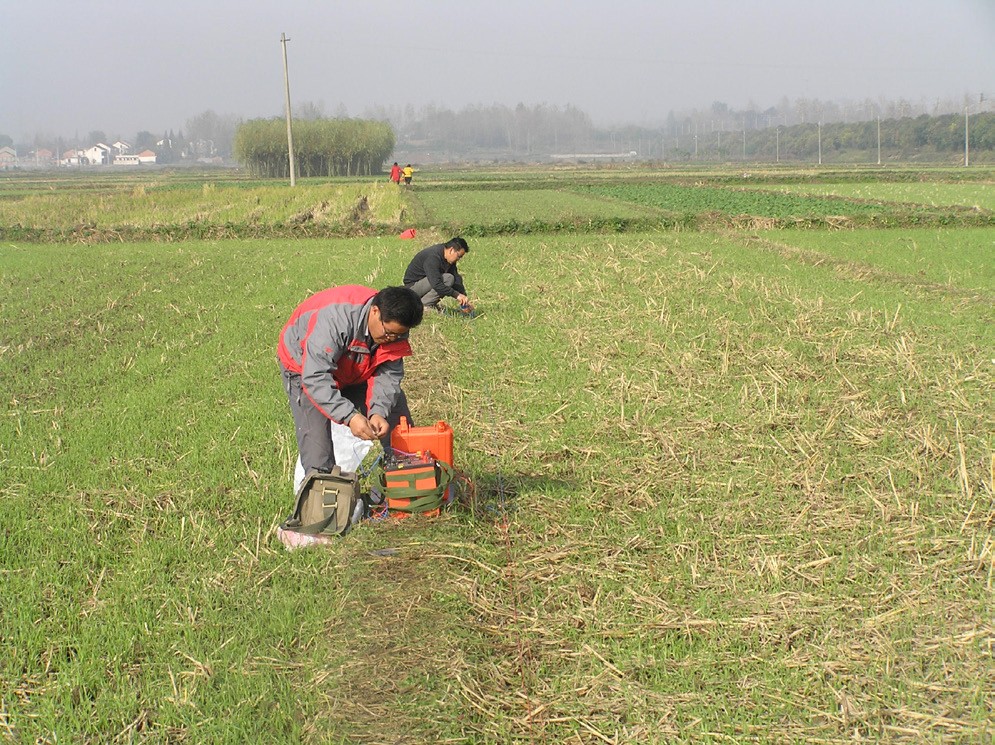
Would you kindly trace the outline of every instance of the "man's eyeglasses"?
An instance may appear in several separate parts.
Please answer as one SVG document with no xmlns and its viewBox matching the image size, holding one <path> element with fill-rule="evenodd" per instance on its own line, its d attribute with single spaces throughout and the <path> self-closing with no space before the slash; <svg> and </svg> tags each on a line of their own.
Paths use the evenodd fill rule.
<svg viewBox="0 0 995 745">
<path fill-rule="evenodd" d="M 407 331 L 400 332 L 396 332 L 388 331 L 381 317 L 380 321 L 382 332 L 381 337 L 387 340 L 392 341 L 396 340 L 406 335 Z"/>
</svg>

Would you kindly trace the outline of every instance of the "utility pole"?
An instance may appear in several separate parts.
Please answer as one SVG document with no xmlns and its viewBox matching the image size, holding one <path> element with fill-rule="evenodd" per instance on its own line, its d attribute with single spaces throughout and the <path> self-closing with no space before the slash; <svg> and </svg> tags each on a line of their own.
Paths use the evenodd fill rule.
<svg viewBox="0 0 995 745">
<path fill-rule="evenodd" d="M 965 116 L 964 139 L 964 165 L 965 167 L 969 166 L 969 106 L 965 103 Z"/>
<path fill-rule="evenodd" d="M 779 163 L 779 127 L 775 127 L 775 134 L 776 156 L 776 163 Z"/>
<path fill-rule="evenodd" d="M 881 128 L 880 115 L 877 118 L 877 165 L 881 166 Z"/>
<path fill-rule="evenodd" d="M 292 188 L 296 185 L 295 166 L 292 131 L 291 106 L 288 65 L 287 62 L 287 52 L 286 43 L 290 40 L 286 38 L 285 33 L 281 33 L 281 42 L 283 49 L 283 60 L 285 83 L 285 101 L 289 162 L 290 184 Z"/>
<path fill-rule="evenodd" d="M 822 158 L 821 135 L 821 120 L 818 123 L 818 164 L 821 165 L 822 163 Z"/>
</svg>

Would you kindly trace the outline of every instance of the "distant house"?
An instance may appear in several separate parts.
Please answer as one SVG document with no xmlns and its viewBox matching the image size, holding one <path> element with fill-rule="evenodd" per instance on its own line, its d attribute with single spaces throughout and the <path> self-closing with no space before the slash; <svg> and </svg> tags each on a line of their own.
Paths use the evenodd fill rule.
<svg viewBox="0 0 995 745">
<path fill-rule="evenodd" d="M 59 166 L 78 166 L 80 163 L 80 157 L 81 151 L 72 149 L 64 151 L 59 161 Z"/>
<path fill-rule="evenodd" d="M 112 161 L 111 148 L 103 143 L 98 143 L 95 145 L 80 152 L 83 165 L 109 165 Z"/>
<path fill-rule="evenodd" d="M 54 153 L 50 150 L 46 148 L 39 148 L 33 152 L 33 164 L 38 167 L 50 167 L 55 161 Z"/>
<path fill-rule="evenodd" d="M 131 145 L 126 142 L 118 140 L 110 146 L 115 150 L 117 154 L 125 154 L 129 153 L 131 149 Z"/>
<path fill-rule="evenodd" d="M 113 157 L 113 165 L 131 165 L 152 164 L 156 164 L 156 154 L 150 150 L 145 150 L 137 154 L 118 154 Z"/>
<path fill-rule="evenodd" d="M 11 146 L 0 147 L 0 169 L 10 168 L 16 165 L 17 161 L 16 151 Z"/>
</svg>

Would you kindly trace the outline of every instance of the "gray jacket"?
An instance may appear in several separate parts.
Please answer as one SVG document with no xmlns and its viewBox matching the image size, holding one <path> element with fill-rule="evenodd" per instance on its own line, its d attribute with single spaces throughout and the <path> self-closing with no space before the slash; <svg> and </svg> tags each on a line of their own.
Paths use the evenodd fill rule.
<svg viewBox="0 0 995 745">
<path fill-rule="evenodd" d="M 311 296 L 297 307 L 282 330 L 277 350 L 279 360 L 286 369 L 301 376 L 302 388 L 315 407 L 331 420 L 340 423 L 347 422 L 356 409 L 339 391 L 344 388 L 366 382 L 367 417 L 378 414 L 387 419 L 397 400 L 404 372 L 403 358 L 413 353 L 406 337 L 376 346 L 367 328 L 368 316 L 376 290 L 356 285 L 330 288 Z"/>
</svg>

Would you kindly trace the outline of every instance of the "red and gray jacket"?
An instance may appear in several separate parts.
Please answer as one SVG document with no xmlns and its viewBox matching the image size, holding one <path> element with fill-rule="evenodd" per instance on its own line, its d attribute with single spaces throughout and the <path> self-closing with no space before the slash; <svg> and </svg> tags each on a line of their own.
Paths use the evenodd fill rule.
<svg viewBox="0 0 995 745">
<path fill-rule="evenodd" d="M 338 423 L 347 422 L 356 409 L 339 391 L 344 388 L 366 382 L 367 417 L 377 414 L 387 418 L 398 398 L 403 371 L 403 358 L 413 353 L 408 340 L 404 338 L 375 346 L 368 330 L 368 316 L 376 290 L 358 284 L 330 288 L 311 296 L 297 307 L 282 330 L 277 350 L 278 359 L 287 370 L 300 375 L 304 393 L 325 416 Z"/>
</svg>

